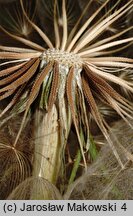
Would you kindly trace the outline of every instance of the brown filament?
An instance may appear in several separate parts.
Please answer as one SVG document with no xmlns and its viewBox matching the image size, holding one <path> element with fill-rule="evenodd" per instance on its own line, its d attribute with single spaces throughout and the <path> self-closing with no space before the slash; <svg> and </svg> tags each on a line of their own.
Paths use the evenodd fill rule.
<svg viewBox="0 0 133 216">
<path fill-rule="evenodd" d="M 55 62 L 53 70 L 52 87 L 51 85 L 51 87 L 49 99 L 48 104 L 48 111 L 50 111 L 52 109 L 53 105 L 55 102 L 59 86 L 59 63 L 57 62 Z"/>
</svg>

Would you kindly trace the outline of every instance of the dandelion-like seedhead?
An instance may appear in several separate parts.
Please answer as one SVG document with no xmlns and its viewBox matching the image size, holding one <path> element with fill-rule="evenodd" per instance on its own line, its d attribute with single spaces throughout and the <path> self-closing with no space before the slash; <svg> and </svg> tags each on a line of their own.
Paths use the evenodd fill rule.
<svg viewBox="0 0 133 216">
<path fill-rule="evenodd" d="M 25 127 L 24 133 L 21 133 L 21 136 L 16 146 L 13 145 L 14 141 L 15 136 L 16 138 L 17 132 L 17 128 L 20 127 L 20 115 L 19 118 L 13 118 L 12 117 L 12 121 L 6 121 L 6 125 L 3 126 L 0 131 L 0 172 L 0 199 L 4 199 L 11 193 L 14 188 L 31 175 L 32 169 L 32 160 L 33 148 L 30 136 L 28 131 Z M 16 119 L 17 119 L 17 123 L 15 123 Z M 28 126 L 29 128 L 29 123 Z"/>
<path fill-rule="evenodd" d="M 46 193 L 47 195 L 47 199 L 49 198 L 51 200 L 61 200 L 62 198 L 59 192 L 56 187 L 45 179 L 44 179 L 40 177 L 37 178 L 31 177 L 29 178 L 28 178 L 15 188 L 12 192 L 8 197 L 7 199 L 12 200 L 25 200 L 29 199 L 33 200 L 36 199 L 34 200 L 42 199 L 40 200 L 46 199 Z M 32 190 L 32 194 L 31 192 Z"/>
<path fill-rule="evenodd" d="M 119 154 L 123 160 L 124 170 L 119 166 L 115 157 L 111 150 L 107 145 L 103 145 L 96 160 L 89 166 L 87 172 L 74 182 L 68 189 L 68 190 L 64 196 L 65 199 L 74 199 L 93 200 L 97 199 L 99 200 L 104 199 L 117 200 L 124 199 L 131 200 L 133 195 L 132 182 L 132 174 L 133 176 L 132 168 L 132 164 L 130 158 L 125 158 L 124 155 L 123 148 L 127 149 L 131 153 L 133 149 L 132 142 L 133 138 L 132 129 L 122 120 L 114 124 L 110 132 L 110 137 L 112 133 L 115 134 L 117 138 L 121 144 L 121 146 L 118 146 L 116 140 L 112 139 L 118 149 Z M 128 136 L 123 136 L 123 132 L 127 135 Z M 107 141 L 103 139 L 102 142 L 104 143 Z"/>
<path fill-rule="evenodd" d="M 67 116 L 70 110 L 76 131 L 85 165 L 86 161 L 84 154 L 84 149 L 88 150 L 90 146 L 89 127 L 88 113 L 91 113 L 95 121 L 105 137 L 122 167 L 123 165 L 118 153 L 108 133 L 109 126 L 99 111 L 96 99 L 106 104 L 116 111 L 120 117 L 124 119 L 129 125 L 127 118 L 132 119 L 133 108 L 132 103 L 115 90 L 111 85 L 114 84 L 119 86 L 132 94 L 133 92 L 133 83 L 123 79 L 119 76 L 117 76 L 117 72 L 121 73 L 126 69 L 133 69 L 133 59 L 118 56 L 117 53 L 133 41 L 133 37 L 124 37 L 133 27 L 129 27 L 112 35 L 107 34 L 111 25 L 117 21 L 128 12 L 133 9 L 133 0 L 128 1 L 124 6 L 118 7 L 120 1 L 118 1 L 99 19 L 100 14 L 111 1 L 107 0 L 100 4 L 100 7 L 81 25 L 84 16 L 91 7 L 94 2 L 90 0 L 72 29 L 69 33 L 67 12 L 67 7 L 68 1 L 63 0 L 61 6 L 57 0 L 52 1 L 53 7 L 53 24 L 54 44 L 40 27 L 28 17 L 22 0 L 20 0 L 21 7 L 25 18 L 30 26 L 36 31 L 43 41 L 44 47 L 39 43 L 33 42 L 28 38 L 19 36 L 10 32 L 1 26 L 2 31 L 12 38 L 30 48 L 24 48 L 0 46 L 0 59 L 4 61 L 0 64 L 1 68 L 0 73 L 0 99 L 1 101 L 10 97 L 9 104 L 1 111 L 0 118 L 9 110 L 16 106 L 27 91 L 26 98 L 26 103 L 24 117 L 19 131 L 14 142 L 14 147 L 18 141 L 23 128 L 24 123 L 31 107 L 36 98 L 40 96 L 40 89 L 43 89 L 41 93 L 41 106 L 49 113 L 55 103 L 59 112 L 59 118 L 63 134 L 68 132 L 68 123 L 64 117 L 63 108 L 65 106 Z"/>
<path fill-rule="evenodd" d="M 71 53 L 67 52 L 57 49 L 52 48 L 54 49 L 49 49 L 45 51 L 42 55 L 42 60 L 44 59 L 47 63 L 51 61 L 56 61 L 61 65 L 65 65 L 63 66 L 70 68 L 68 67 L 75 66 L 77 68 L 82 68 L 83 61 L 82 60 L 78 55 L 78 54 Z"/>
</svg>

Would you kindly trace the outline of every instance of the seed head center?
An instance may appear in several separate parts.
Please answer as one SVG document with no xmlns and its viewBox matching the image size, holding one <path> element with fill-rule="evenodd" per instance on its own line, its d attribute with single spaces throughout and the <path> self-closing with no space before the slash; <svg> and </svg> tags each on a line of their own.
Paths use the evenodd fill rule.
<svg viewBox="0 0 133 216">
<path fill-rule="evenodd" d="M 51 61 L 55 61 L 59 62 L 59 64 L 67 66 L 74 66 L 78 68 L 81 68 L 82 66 L 82 62 L 83 64 L 82 60 L 79 55 L 71 52 L 72 53 L 65 51 L 63 51 L 58 49 L 52 48 L 54 49 L 49 49 L 44 52 L 43 55 L 43 59 L 46 59 L 47 62 Z"/>
</svg>

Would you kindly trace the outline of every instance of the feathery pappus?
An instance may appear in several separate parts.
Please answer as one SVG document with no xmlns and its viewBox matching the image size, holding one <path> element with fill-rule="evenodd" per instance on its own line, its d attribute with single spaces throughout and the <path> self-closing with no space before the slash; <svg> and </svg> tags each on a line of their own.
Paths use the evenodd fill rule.
<svg viewBox="0 0 133 216">
<path fill-rule="evenodd" d="M 94 2 L 90 0 L 80 15 L 75 22 L 73 28 L 69 29 L 68 20 L 67 0 L 62 0 L 60 6 L 58 0 L 52 0 L 53 24 L 53 29 L 51 33 L 54 37 L 54 41 L 42 30 L 40 26 L 35 23 L 33 19 L 29 17 L 22 0 L 20 0 L 20 3 L 24 18 L 28 26 L 36 32 L 43 42 L 43 45 L 27 38 L 10 31 L 1 25 L 1 30 L 13 39 L 19 42 L 19 46 L 16 47 L 0 45 L 0 101 L 8 99 L 8 103 L 3 109 L 0 114 L 1 119 L 7 111 L 11 110 L 24 100 L 23 105 L 24 116 L 19 130 L 13 145 L 17 144 L 30 108 L 35 100 L 39 97 L 40 99 L 41 107 L 49 113 L 55 103 L 59 111 L 59 119 L 62 119 L 61 123 L 61 127 L 67 130 L 68 123 L 63 114 L 63 109 L 65 103 L 65 109 L 70 111 L 73 123 L 74 124 L 85 165 L 86 161 L 84 154 L 84 150 L 89 149 L 89 123 L 88 116 L 90 112 L 95 121 L 110 145 L 121 166 L 123 165 L 116 149 L 112 142 L 108 133 L 109 126 L 99 111 L 96 100 L 98 100 L 114 109 L 122 119 L 123 118 L 129 125 L 128 118 L 132 119 L 133 109 L 132 102 L 115 90 L 115 85 L 120 87 L 133 94 L 133 83 L 122 78 L 122 76 L 117 76 L 117 72 L 122 73 L 126 70 L 133 68 L 133 59 L 121 55 L 117 55 L 117 52 L 122 50 L 133 42 L 133 37 L 127 37 L 127 33 L 132 30 L 132 26 L 124 28 L 120 31 L 108 34 L 108 32 L 112 25 L 133 9 L 133 0 L 130 0 L 120 7 L 117 7 L 121 1 L 116 1 L 114 5 L 108 9 L 106 13 L 99 18 L 99 16 L 110 2 L 110 0 L 103 1 L 97 9 L 82 23 L 84 17 L 87 13 L 89 9 Z M 84 136 L 84 139 L 81 138 L 81 132 Z"/>
</svg>

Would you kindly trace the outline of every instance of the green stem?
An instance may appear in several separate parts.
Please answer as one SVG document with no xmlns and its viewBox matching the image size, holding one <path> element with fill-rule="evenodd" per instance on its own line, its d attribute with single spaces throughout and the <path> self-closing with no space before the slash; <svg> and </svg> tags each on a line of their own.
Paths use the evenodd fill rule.
<svg viewBox="0 0 133 216">
<path fill-rule="evenodd" d="M 92 159 L 93 160 L 95 160 L 97 158 L 98 152 L 96 148 L 96 145 L 93 138 L 91 134 L 90 135 L 90 145 L 89 152 Z"/>
<path fill-rule="evenodd" d="M 74 180 L 76 176 L 78 168 L 79 168 L 79 166 L 81 159 L 81 152 L 82 151 L 78 150 L 75 160 L 73 168 L 71 174 L 68 184 L 71 184 Z"/>
</svg>

